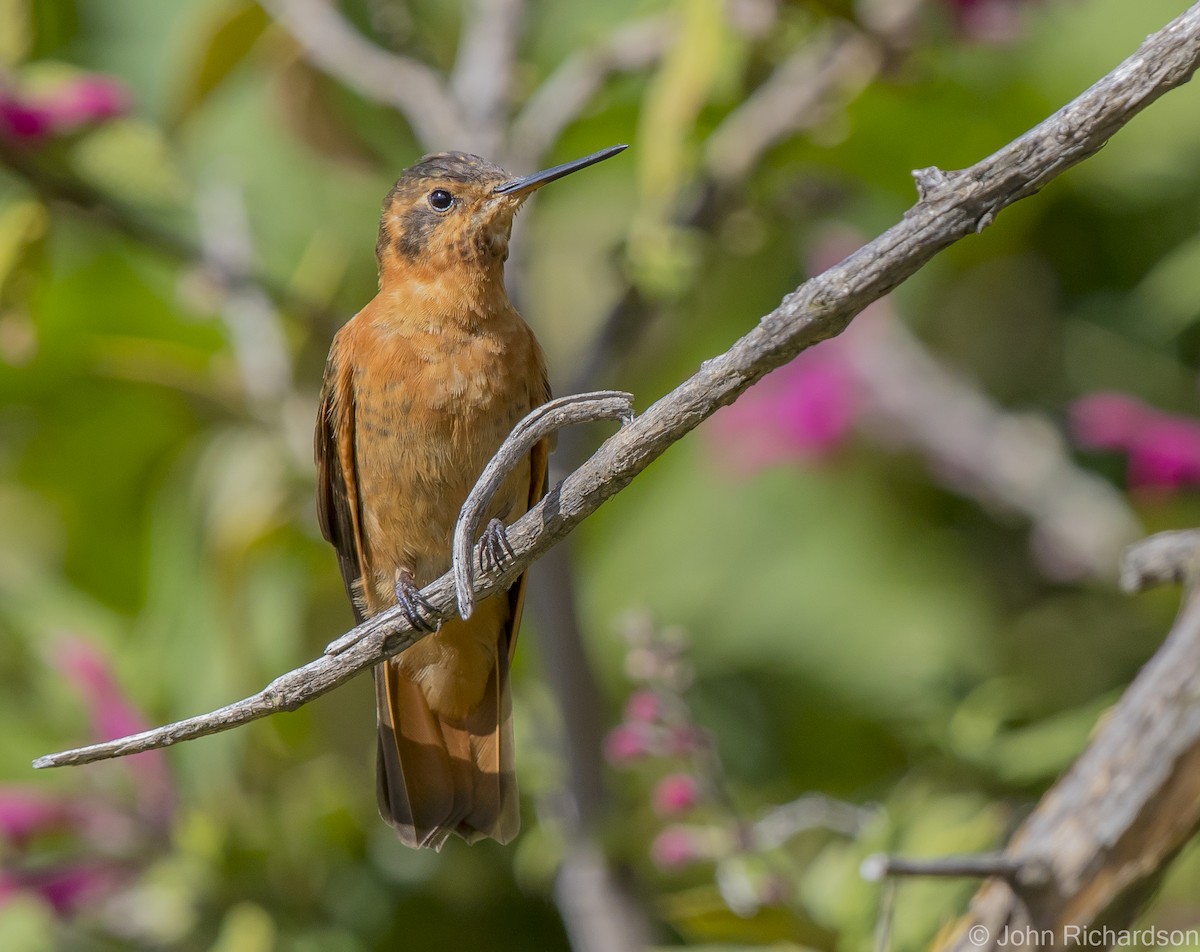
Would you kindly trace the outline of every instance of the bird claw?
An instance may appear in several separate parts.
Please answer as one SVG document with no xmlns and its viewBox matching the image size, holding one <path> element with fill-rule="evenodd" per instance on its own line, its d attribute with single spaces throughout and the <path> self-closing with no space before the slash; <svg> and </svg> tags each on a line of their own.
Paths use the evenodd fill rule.
<svg viewBox="0 0 1200 952">
<path fill-rule="evenodd" d="M 408 573 L 398 573 L 396 577 L 395 591 L 397 603 L 406 619 L 416 632 L 435 633 L 441 625 L 429 620 L 426 615 L 436 613 L 437 609 L 425 598 Z"/>
<path fill-rule="evenodd" d="M 485 529 L 480 542 L 478 553 L 479 569 L 486 574 L 502 567 L 505 563 L 514 558 L 515 554 L 507 538 L 506 528 L 499 518 L 492 518 Z"/>
</svg>

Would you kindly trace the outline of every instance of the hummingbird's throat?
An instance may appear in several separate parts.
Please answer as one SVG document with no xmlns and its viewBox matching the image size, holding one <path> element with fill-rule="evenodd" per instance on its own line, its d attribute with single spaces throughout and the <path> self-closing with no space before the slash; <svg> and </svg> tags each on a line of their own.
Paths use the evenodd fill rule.
<svg viewBox="0 0 1200 952">
<path fill-rule="evenodd" d="M 476 247 L 481 256 L 498 260 L 504 262 L 508 257 L 511 232 L 517 206 L 509 201 L 493 199 L 492 203 L 485 205 L 475 217 L 473 227 L 478 237 Z"/>
<path fill-rule="evenodd" d="M 508 229 L 490 231 L 485 242 L 486 253 L 494 258 L 504 261 L 508 258 L 510 237 Z"/>
</svg>

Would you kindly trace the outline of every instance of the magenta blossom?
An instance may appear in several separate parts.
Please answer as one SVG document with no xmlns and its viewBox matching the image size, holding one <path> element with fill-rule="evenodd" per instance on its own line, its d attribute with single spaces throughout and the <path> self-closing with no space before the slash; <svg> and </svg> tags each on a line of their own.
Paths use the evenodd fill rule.
<svg viewBox="0 0 1200 952">
<path fill-rule="evenodd" d="M 0 906 L 18 894 L 31 892 L 40 895 L 60 916 L 69 916 L 84 906 L 113 892 L 123 881 L 123 872 L 107 863 L 57 865 L 48 869 L 14 872 L 0 872 Z"/>
<path fill-rule="evenodd" d="M 626 721 L 632 723 L 655 723 L 661 719 L 663 712 L 663 700 L 659 694 L 651 690 L 642 689 L 634 692 L 630 695 L 626 703 L 624 716 Z"/>
<path fill-rule="evenodd" d="M 1131 487 L 1173 489 L 1200 484 L 1200 420 L 1162 412 L 1126 395 L 1115 393 L 1096 393 L 1080 399 L 1071 408 L 1069 421 L 1078 444 L 1090 449 L 1123 452 L 1129 458 L 1128 477 Z"/>
<path fill-rule="evenodd" d="M 0 87 L 0 137 L 30 144 L 39 144 L 47 139 L 72 133 L 86 126 L 122 115 L 128 110 L 129 96 L 125 88 L 111 77 L 90 74 L 76 77 L 44 93 L 23 93 L 11 88 Z"/>
<path fill-rule="evenodd" d="M 752 473 L 771 465 L 792 460 L 827 457 L 844 442 L 857 416 L 860 402 L 855 376 L 846 355 L 844 340 L 837 339 L 822 342 L 766 376 L 752 387 L 735 403 L 714 413 L 710 431 L 721 448 L 721 456 L 742 472 Z"/>
<path fill-rule="evenodd" d="M 48 108 L 22 101 L 8 90 L 0 89 L 0 135 L 6 138 L 29 141 L 38 141 L 50 136 L 53 126 L 53 119 Z"/>
<path fill-rule="evenodd" d="M 678 870 L 699 861 L 710 858 L 712 851 L 703 830 L 687 826 L 675 825 L 667 827 L 660 831 L 651 844 L 650 851 L 652 860 L 659 869 L 666 871 Z"/>
<path fill-rule="evenodd" d="M 113 849 L 130 845 L 129 831 L 136 828 L 137 819 L 118 812 L 94 796 L 66 797 L 33 789 L 0 788 L 0 851 L 5 857 L 5 868 L 0 873 L 0 906 L 21 893 L 37 894 L 60 915 L 69 915 L 92 901 L 104 898 L 126 881 L 130 872 L 121 858 L 113 854 Z"/>
<path fill-rule="evenodd" d="M 49 795 L 40 790 L 29 788 L 8 787 L 0 789 L 0 839 L 9 844 L 22 844 L 41 832 L 58 828 L 70 823 L 72 818 L 72 803 L 68 800 Z"/>
<path fill-rule="evenodd" d="M 609 762 L 615 766 L 623 765 L 652 753 L 653 739 L 644 724 L 621 724 L 609 732 L 604 741 L 604 753 Z"/>
<path fill-rule="evenodd" d="M 100 122 L 120 116 L 128 111 L 129 95 L 125 87 L 110 77 L 94 74 L 80 77 L 62 86 L 45 102 L 59 131 L 68 131 L 90 123 Z"/>
<path fill-rule="evenodd" d="M 173 815 L 174 789 L 162 751 L 153 751 L 109 765 L 110 770 L 126 772 L 132 782 L 124 796 L 110 785 L 68 795 L 29 787 L 0 788 L 0 854 L 6 858 L 0 876 L 0 905 L 20 892 L 38 895 L 60 915 L 70 915 L 84 906 L 104 900 L 128 884 L 165 842 Z M 107 738 L 145 729 L 145 721 L 125 697 L 107 660 L 95 647 L 79 638 L 66 638 L 56 646 L 54 657 L 58 668 L 77 689 L 89 711 L 94 733 Z"/>
<path fill-rule="evenodd" d="M 690 810 L 697 805 L 699 798 L 699 784 L 696 778 L 689 774 L 677 773 L 664 776 L 655 787 L 652 800 L 654 809 L 659 816 L 666 817 L 677 816 Z"/>
<path fill-rule="evenodd" d="M 1076 440 L 1087 448 L 1105 450 L 1126 450 L 1132 444 L 1151 410 L 1140 402 L 1123 394 L 1099 392 L 1077 400 L 1070 410 L 1070 420 Z"/>
</svg>

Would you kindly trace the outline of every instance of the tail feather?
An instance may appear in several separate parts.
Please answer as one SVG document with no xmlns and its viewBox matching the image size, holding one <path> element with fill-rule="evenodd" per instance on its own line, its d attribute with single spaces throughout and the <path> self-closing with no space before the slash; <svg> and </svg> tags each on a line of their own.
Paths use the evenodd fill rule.
<svg viewBox="0 0 1200 952">
<path fill-rule="evenodd" d="M 375 668 L 379 748 L 377 788 L 380 812 L 407 846 L 440 849 L 453 831 L 472 843 L 488 837 L 507 844 L 519 830 L 519 804 L 516 785 L 507 651 L 499 651 L 481 701 L 462 719 L 451 720 L 431 710 L 424 691 L 394 662 L 383 662 Z"/>
<path fill-rule="evenodd" d="M 470 843 L 489 837 L 503 844 L 510 842 L 519 831 L 519 800 L 516 786 L 508 653 L 500 650 L 481 703 L 468 717 L 464 725 L 470 748 L 470 763 L 474 766 L 462 788 L 471 792 L 463 798 L 466 811 L 455 830 Z"/>
</svg>

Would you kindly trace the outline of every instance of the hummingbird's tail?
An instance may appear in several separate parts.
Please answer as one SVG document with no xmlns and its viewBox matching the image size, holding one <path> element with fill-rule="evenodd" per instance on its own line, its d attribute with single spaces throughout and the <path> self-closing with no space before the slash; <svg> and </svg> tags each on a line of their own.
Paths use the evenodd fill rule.
<svg viewBox="0 0 1200 952">
<path fill-rule="evenodd" d="M 405 845 L 439 850 L 452 832 L 472 843 L 489 837 L 503 844 L 513 840 L 519 829 L 519 804 L 515 774 L 508 650 L 504 643 L 498 644 L 481 698 L 460 716 L 431 708 L 428 686 L 395 657 L 375 666 L 378 721 L 378 804 L 381 815 L 395 828 Z M 449 633 L 444 630 L 424 640 L 434 641 Z M 464 624 L 460 621 L 451 621 L 446 627 Z"/>
</svg>

